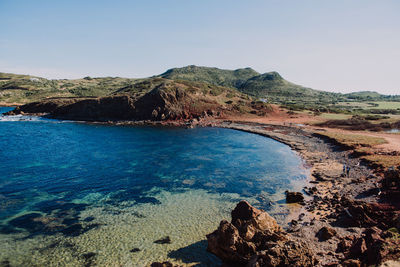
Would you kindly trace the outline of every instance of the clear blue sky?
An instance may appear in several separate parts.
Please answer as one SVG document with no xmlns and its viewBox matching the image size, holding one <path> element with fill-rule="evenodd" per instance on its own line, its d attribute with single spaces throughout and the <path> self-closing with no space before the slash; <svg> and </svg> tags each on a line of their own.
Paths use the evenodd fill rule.
<svg viewBox="0 0 400 267">
<path fill-rule="evenodd" d="M 76 78 L 88 75 L 95 76 L 145 77 L 164 72 L 167 68 L 180 67 L 191 64 L 232 69 L 244 67 L 251 67 L 260 72 L 277 71 L 287 80 L 317 89 L 346 92 L 360 90 L 373 90 L 389 94 L 400 94 L 400 0 L 333 0 L 329 1 L 315 0 L 251 0 L 247 1 L 235 0 L 154 0 L 132 1 L 48 0 L 0 0 L 0 71 L 32 74 L 50 78 Z"/>
</svg>

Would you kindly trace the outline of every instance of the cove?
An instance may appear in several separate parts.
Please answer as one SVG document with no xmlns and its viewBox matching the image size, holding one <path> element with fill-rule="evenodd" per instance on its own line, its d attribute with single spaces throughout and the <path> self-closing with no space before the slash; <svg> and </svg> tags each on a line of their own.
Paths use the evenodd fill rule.
<svg viewBox="0 0 400 267">
<path fill-rule="evenodd" d="M 182 264 L 214 265 L 219 260 L 206 252 L 205 235 L 217 227 L 220 220 L 230 218 L 230 211 L 238 201 L 245 199 L 256 206 L 267 211 L 280 221 L 287 215 L 287 207 L 282 202 L 284 190 L 300 189 L 308 174 L 301 159 L 287 146 L 265 137 L 229 129 L 213 128 L 197 128 L 193 129 L 95 125 L 22 116 L 1 116 L 0 121 L 0 262 L 9 262 L 11 266 L 32 265 L 99 265 L 145 266 L 155 261 L 170 261 Z M 0 113 L 6 112 L 9 108 L 0 108 Z"/>
</svg>

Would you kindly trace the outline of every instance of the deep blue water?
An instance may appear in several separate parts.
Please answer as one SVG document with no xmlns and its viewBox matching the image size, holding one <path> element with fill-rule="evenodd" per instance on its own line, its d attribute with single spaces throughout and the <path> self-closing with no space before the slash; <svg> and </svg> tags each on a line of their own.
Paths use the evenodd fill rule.
<svg viewBox="0 0 400 267">
<path fill-rule="evenodd" d="M 82 228 L 69 230 L 64 227 L 50 230 L 42 225 L 28 225 L 35 218 L 44 214 L 60 217 L 65 225 L 75 224 L 83 219 L 78 214 L 92 205 L 118 205 L 126 201 L 134 205 L 146 203 L 160 205 L 162 201 L 156 197 L 158 192 L 165 191 L 175 193 L 187 192 L 191 190 L 204 190 L 211 194 L 234 193 L 241 199 L 267 195 L 289 188 L 291 181 L 305 179 L 305 172 L 301 170 L 301 159 L 286 146 L 273 140 L 260 136 L 233 130 L 216 128 L 198 128 L 192 129 L 114 126 L 96 125 L 40 119 L 17 121 L 3 117 L 0 124 L 0 230 L 5 234 L 23 230 L 31 234 L 59 231 L 65 234 L 77 235 L 84 232 Z M 105 197 L 100 204 L 97 200 L 79 201 L 94 193 Z M 258 205 L 267 209 L 269 205 L 268 199 L 260 198 Z M 10 109 L 0 108 L 0 113 Z"/>
</svg>

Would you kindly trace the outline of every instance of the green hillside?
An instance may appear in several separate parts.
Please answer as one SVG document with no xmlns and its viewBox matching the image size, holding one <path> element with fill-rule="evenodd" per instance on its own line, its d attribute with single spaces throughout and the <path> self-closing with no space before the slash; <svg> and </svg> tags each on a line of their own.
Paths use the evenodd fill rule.
<svg viewBox="0 0 400 267">
<path fill-rule="evenodd" d="M 269 102 L 281 104 L 287 106 L 291 106 L 295 105 L 299 108 L 319 108 L 314 104 L 318 103 L 325 106 L 341 100 L 342 96 L 339 94 L 320 91 L 298 85 L 287 81 L 278 72 L 272 72 L 261 74 L 250 68 L 231 70 L 226 70 L 215 68 L 192 66 L 171 69 L 159 76 L 170 79 L 179 80 L 199 81 L 209 83 L 215 85 L 219 85 L 236 88 L 240 91 L 251 96 L 262 99 L 267 99 Z"/>
<path fill-rule="evenodd" d="M 244 83 L 240 88 L 241 91 L 254 96 L 261 97 L 285 96 L 288 97 L 313 97 L 318 96 L 321 92 L 308 88 L 303 87 L 289 82 L 282 78 L 279 73 L 275 72 L 270 72 L 268 73 L 262 74 L 251 78 Z"/>
<path fill-rule="evenodd" d="M 114 77 L 93 78 L 89 77 L 70 80 L 65 79 L 51 80 L 35 76 L 0 73 L 0 104 L 22 104 L 53 97 L 100 97 L 121 94 L 128 94 L 135 97 L 139 97 L 153 89 L 166 79 L 185 85 L 188 90 L 195 90 L 199 94 L 207 94 L 215 96 L 223 95 L 218 101 L 222 102 L 240 93 L 245 94 L 238 98 L 251 97 L 270 103 L 275 103 L 293 110 L 309 110 L 317 112 L 344 113 L 357 113 L 396 114 L 400 112 L 397 108 L 386 108 L 391 105 L 382 106 L 370 102 L 400 102 L 400 96 L 389 96 L 367 91 L 345 94 L 327 92 L 316 90 L 292 83 L 286 80 L 278 72 L 270 72 L 261 74 L 250 68 L 245 68 L 234 70 L 230 70 L 190 65 L 186 67 L 171 69 L 160 75 L 142 79 L 137 79 Z M 358 102 L 368 103 L 368 106 L 357 104 Z M 366 107 L 375 106 L 374 111 Z"/>
<path fill-rule="evenodd" d="M 241 108 L 251 102 L 252 98 L 247 95 L 240 92 L 235 87 L 225 87 L 202 82 L 183 80 L 178 81 L 158 77 L 154 77 L 141 79 L 134 79 L 114 77 L 96 78 L 87 77 L 80 79 L 69 80 L 65 79 L 51 80 L 34 76 L 0 73 L 0 104 L 24 104 L 50 98 L 70 98 L 77 97 L 82 98 L 99 97 L 121 95 L 128 95 L 136 99 L 144 95 L 154 89 L 160 87 L 165 87 L 180 88 L 190 94 L 206 97 L 224 106 L 227 105 L 227 109 L 236 108 Z"/>
<path fill-rule="evenodd" d="M 158 76 L 160 77 L 175 80 L 185 80 L 201 82 L 205 82 L 210 84 L 228 87 L 240 88 L 247 80 L 260 74 L 254 70 L 250 68 L 246 68 L 234 70 L 229 70 L 207 67 L 202 67 L 191 65 L 190 66 L 179 68 L 175 68 L 168 70 L 164 73 Z"/>
<path fill-rule="evenodd" d="M 119 89 L 133 84 L 139 80 L 137 79 L 132 79 L 113 77 L 95 78 L 87 77 L 80 79 L 69 80 L 65 79 L 51 80 L 39 77 L 5 73 L 0 73 L 0 103 L 17 103 L 21 104 L 36 101 L 50 97 L 95 97 L 108 95 Z"/>
<path fill-rule="evenodd" d="M 400 100 L 400 96 L 398 95 L 383 95 L 373 91 L 362 91 L 358 92 L 355 92 L 343 95 L 346 97 L 351 100 L 351 99 L 361 101 L 369 101 L 373 100 L 377 101 L 388 100 L 394 100 L 398 101 Z"/>
</svg>

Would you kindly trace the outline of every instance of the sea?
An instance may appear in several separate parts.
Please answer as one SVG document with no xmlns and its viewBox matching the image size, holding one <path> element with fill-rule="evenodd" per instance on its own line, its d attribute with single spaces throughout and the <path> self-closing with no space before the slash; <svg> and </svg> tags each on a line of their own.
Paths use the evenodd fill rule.
<svg viewBox="0 0 400 267">
<path fill-rule="evenodd" d="M 207 244 L 206 235 L 216 229 L 222 219 L 230 220 L 230 212 L 240 200 L 246 200 L 257 207 L 265 210 L 280 222 L 284 221 L 292 207 L 285 203 L 284 190 L 301 190 L 309 174 L 302 159 L 286 145 L 259 135 L 224 128 L 199 128 L 189 129 L 166 127 L 101 125 L 78 122 L 56 120 L 30 116 L 0 116 L 0 265 L 19 266 L 148 266 L 153 262 L 169 261 L 184 266 L 215 266 L 220 264 L 219 259 L 206 251 Z M 0 107 L 0 114 L 13 108 Z"/>
</svg>

